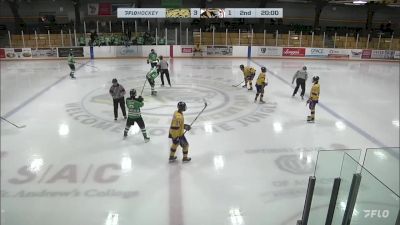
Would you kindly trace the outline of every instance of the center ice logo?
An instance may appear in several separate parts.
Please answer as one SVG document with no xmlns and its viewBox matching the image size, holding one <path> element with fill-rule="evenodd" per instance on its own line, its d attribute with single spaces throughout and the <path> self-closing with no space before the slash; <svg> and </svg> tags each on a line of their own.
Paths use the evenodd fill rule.
<svg viewBox="0 0 400 225">
<path fill-rule="evenodd" d="M 150 89 L 147 85 L 144 90 L 143 95 L 146 103 L 142 109 L 142 115 L 151 136 L 156 136 L 167 135 L 173 113 L 176 109 L 177 102 L 184 101 L 187 103 L 188 109 L 185 113 L 185 120 L 191 122 L 204 105 L 203 99 L 207 100 L 209 106 L 199 119 L 197 125 L 192 128 L 191 134 L 210 132 L 210 124 L 214 133 L 234 130 L 237 128 L 250 126 L 251 124 L 260 122 L 274 112 L 277 104 L 273 102 L 268 102 L 262 105 L 253 103 L 254 94 L 231 86 L 232 81 L 219 78 L 208 77 L 204 78 L 189 78 L 181 78 L 181 83 L 173 85 L 172 89 L 169 87 L 159 88 L 156 83 L 157 96 L 150 96 Z M 68 114 L 81 123 L 96 128 L 116 132 L 121 134 L 125 125 L 122 119 L 117 123 L 113 121 L 113 111 L 112 100 L 108 92 L 108 87 L 103 87 L 91 91 L 84 97 L 80 103 L 71 103 L 66 105 Z M 143 82 L 138 82 L 138 78 L 128 78 L 119 80 L 129 94 L 130 88 L 135 88 L 139 95 Z M 119 117 L 122 118 L 121 112 L 119 109 Z"/>
</svg>

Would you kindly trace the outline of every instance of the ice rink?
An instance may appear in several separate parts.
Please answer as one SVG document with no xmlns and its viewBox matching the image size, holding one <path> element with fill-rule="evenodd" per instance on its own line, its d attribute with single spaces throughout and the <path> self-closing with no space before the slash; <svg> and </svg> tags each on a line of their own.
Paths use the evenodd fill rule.
<svg viewBox="0 0 400 225">
<path fill-rule="evenodd" d="M 365 149 L 371 147 L 399 147 L 399 63 L 356 61 L 254 59 L 175 59 L 170 59 L 171 87 L 160 87 L 160 78 L 155 79 L 158 96 L 151 96 L 149 84 L 145 88 L 143 94 L 145 101 L 142 113 L 151 141 L 145 144 L 137 126 L 132 128 L 127 139 L 123 140 L 125 122 L 119 110 L 119 120 L 114 122 L 112 100 L 108 92 L 114 77 L 128 90 L 134 87 L 140 92 L 149 66 L 144 59 L 118 59 L 78 60 L 75 81 L 69 78 L 69 69 L 66 61 L 1 61 L 1 115 L 12 122 L 27 127 L 20 129 L 1 121 L 1 225 L 68 225 L 72 224 L 91 225 L 130 225 L 134 224 L 147 225 L 292 225 L 301 218 L 308 178 L 313 173 L 318 149 Z M 208 107 L 186 136 L 190 144 L 189 155 L 193 160 L 189 163 L 181 163 L 182 151 L 178 149 L 178 161 L 172 164 L 168 162 L 170 143 L 167 132 L 178 101 L 186 101 L 188 109 L 185 113 L 185 123 L 190 123 L 204 105 L 203 98 L 207 101 Z M 306 95 L 310 92 L 312 76 L 320 76 L 321 93 L 319 103 L 316 107 L 316 121 L 313 125 L 305 122 L 310 110 L 299 96 L 291 97 L 293 90 L 292 77 L 303 65 L 307 65 L 310 77 L 306 84 Z M 259 74 L 262 65 L 267 67 L 268 85 L 265 89 L 265 104 L 254 103 L 255 91 L 233 86 L 243 79 L 239 64 L 254 66 Z"/>
</svg>

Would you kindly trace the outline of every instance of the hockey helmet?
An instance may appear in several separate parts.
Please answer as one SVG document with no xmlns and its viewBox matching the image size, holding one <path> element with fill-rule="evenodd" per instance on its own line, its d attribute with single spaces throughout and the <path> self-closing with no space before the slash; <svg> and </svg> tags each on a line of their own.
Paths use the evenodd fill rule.
<svg viewBox="0 0 400 225">
<path fill-rule="evenodd" d="M 307 70 L 307 67 L 305 66 L 303 66 L 303 70 Z"/>
<path fill-rule="evenodd" d="M 185 111 L 186 111 L 186 107 L 187 109 L 186 104 L 185 102 L 179 102 L 177 105 L 178 110 Z"/>
<path fill-rule="evenodd" d="M 112 81 L 113 85 L 114 84 L 118 83 L 117 79 L 115 78 L 113 78 Z"/>
<path fill-rule="evenodd" d="M 240 66 L 240 69 L 244 69 L 244 65 L 242 63 Z"/>
<path fill-rule="evenodd" d="M 318 83 L 319 79 L 319 76 L 315 76 L 312 78 L 314 80 L 312 81 Z"/>
<path fill-rule="evenodd" d="M 266 72 L 266 67 L 263 66 L 262 68 L 261 66 L 261 70 L 262 72 Z"/>
<path fill-rule="evenodd" d="M 135 97 L 136 95 L 136 90 L 135 89 L 131 89 L 130 92 L 130 97 Z"/>
</svg>

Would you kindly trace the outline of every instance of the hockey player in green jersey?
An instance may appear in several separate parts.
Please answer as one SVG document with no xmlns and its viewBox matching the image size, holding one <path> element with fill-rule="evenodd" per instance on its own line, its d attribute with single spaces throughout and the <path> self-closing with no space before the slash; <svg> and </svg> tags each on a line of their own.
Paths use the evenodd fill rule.
<svg viewBox="0 0 400 225">
<path fill-rule="evenodd" d="M 155 84 L 155 78 L 159 75 L 157 67 L 152 67 L 152 68 L 146 75 L 146 77 L 151 87 L 151 95 L 154 95 L 154 97 L 157 93 L 158 92 L 154 90 Z"/>
<path fill-rule="evenodd" d="M 75 60 L 72 52 L 72 48 L 69 53 L 68 60 L 68 64 L 71 70 L 70 75 L 71 78 L 74 79 L 75 79 L 74 72 L 75 74 Z"/>
<path fill-rule="evenodd" d="M 151 68 L 152 68 L 156 67 L 159 61 L 157 54 L 158 53 L 155 53 L 154 49 L 151 49 L 151 51 L 148 56 L 147 61 L 148 65 L 149 63 L 151 64 Z"/>
<path fill-rule="evenodd" d="M 128 110 L 128 117 L 126 125 L 124 132 L 124 138 L 126 138 L 128 134 L 129 128 L 135 124 L 135 122 L 136 122 L 140 128 L 143 135 L 145 143 L 146 141 L 147 143 L 150 139 L 147 135 L 145 127 L 145 124 L 141 115 L 141 113 L 140 108 L 144 105 L 142 95 L 137 98 L 136 97 L 136 90 L 131 88 L 130 93 L 130 97 L 126 99 L 126 103 Z"/>
</svg>

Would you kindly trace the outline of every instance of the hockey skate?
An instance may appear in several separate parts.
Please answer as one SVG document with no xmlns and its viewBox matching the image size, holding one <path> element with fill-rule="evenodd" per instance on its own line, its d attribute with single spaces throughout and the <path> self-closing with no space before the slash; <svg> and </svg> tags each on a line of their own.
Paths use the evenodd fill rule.
<svg viewBox="0 0 400 225">
<path fill-rule="evenodd" d="M 247 88 L 247 85 L 243 85 L 242 88 Z"/>
<path fill-rule="evenodd" d="M 185 162 L 190 162 L 191 160 L 191 158 L 189 157 L 183 157 L 182 161 Z"/>
<path fill-rule="evenodd" d="M 150 140 L 150 138 L 149 137 L 145 137 L 144 139 L 145 143 L 149 142 Z"/>
<path fill-rule="evenodd" d="M 157 96 L 157 91 L 151 91 L 151 95 L 153 96 Z"/>
<path fill-rule="evenodd" d="M 265 101 L 261 99 L 260 100 L 260 104 L 265 104 Z"/>
<path fill-rule="evenodd" d="M 312 119 L 311 116 L 307 116 L 307 122 L 311 123 L 315 122 L 314 121 L 313 117 Z"/>
<path fill-rule="evenodd" d="M 170 164 L 171 162 L 175 162 L 177 158 L 177 156 L 170 156 L 169 159 Z"/>
<path fill-rule="evenodd" d="M 254 89 L 251 87 L 247 90 L 252 91 Z"/>
</svg>

